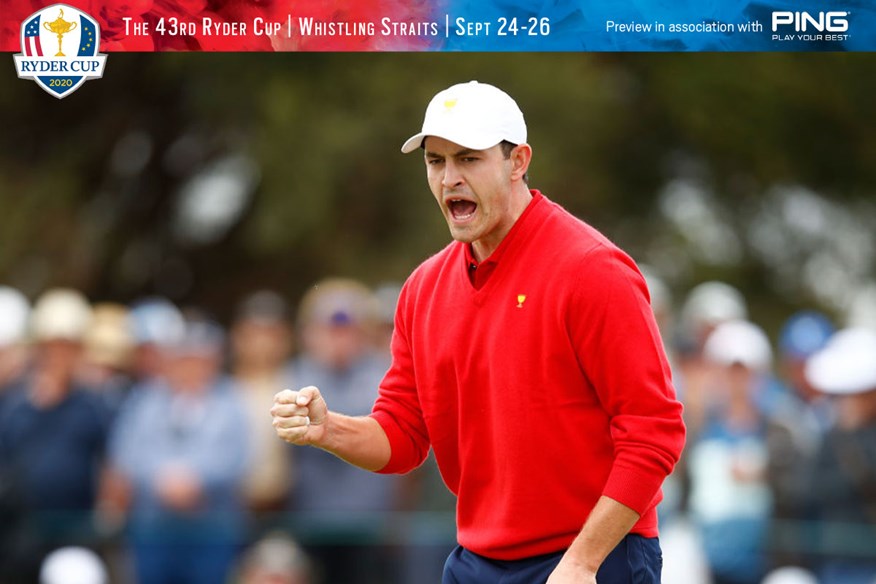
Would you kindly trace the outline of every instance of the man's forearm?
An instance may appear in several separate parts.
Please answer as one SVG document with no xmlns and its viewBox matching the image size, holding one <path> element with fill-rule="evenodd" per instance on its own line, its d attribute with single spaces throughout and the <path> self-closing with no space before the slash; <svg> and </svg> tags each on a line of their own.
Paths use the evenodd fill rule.
<svg viewBox="0 0 876 584">
<path fill-rule="evenodd" d="M 376 471 L 386 466 L 391 458 L 391 447 L 386 434 L 375 418 L 361 416 L 354 417 L 330 411 L 316 386 L 308 386 L 298 391 L 284 390 L 275 395 L 271 412 L 275 429 L 281 438 L 295 445 L 317 447 L 327 451 L 349 463 L 367 470 Z"/>
<path fill-rule="evenodd" d="M 579 534 L 568 549 L 562 561 L 573 564 L 588 572 L 595 574 L 605 559 L 609 554 L 629 532 L 639 519 L 639 514 L 630 508 L 606 496 L 602 496 L 597 503 Z"/>
<path fill-rule="evenodd" d="M 325 421 L 325 433 L 322 441 L 313 445 L 329 452 L 351 464 L 370 471 L 377 471 L 384 467 L 390 460 L 391 450 L 389 441 L 383 429 L 375 419 L 367 416 L 353 417 L 329 411 Z"/>
</svg>

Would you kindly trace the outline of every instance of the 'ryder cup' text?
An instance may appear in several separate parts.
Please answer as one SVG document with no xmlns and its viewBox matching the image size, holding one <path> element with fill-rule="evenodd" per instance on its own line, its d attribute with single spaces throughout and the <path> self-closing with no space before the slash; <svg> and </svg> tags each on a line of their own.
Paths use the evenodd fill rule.
<svg viewBox="0 0 876 584">
<path fill-rule="evenodd" d="M 43 58 L 33 57 L 27 59 L 15 60 L 19 67 L 19 73 L 64 73 L 91 74 L 96 73 L 102 70 L 103 59 L 95 58 L 83 58 L 67 60 L 61 60 L 49 58 Z"/>
</svg>

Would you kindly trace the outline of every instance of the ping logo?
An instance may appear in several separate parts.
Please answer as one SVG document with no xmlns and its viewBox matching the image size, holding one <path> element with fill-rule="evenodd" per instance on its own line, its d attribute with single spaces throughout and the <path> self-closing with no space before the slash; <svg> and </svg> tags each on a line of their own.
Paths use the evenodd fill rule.
<svg viewBox="0 0 876 584">
<path fill-rule="evenodd" d="M 24 20 L 21 27 L 21 53 L 13 56 L 19 78 L 32 79 L 48 93 L 60 99 L 74 92 L 87 80 L 102 77 L 107 56 L 98 52 L 100 41 L 100 28 L 98 22 L 86 13 L 65 4 L 54 4 L 36 12 Z"/>
<path fill-rule="evenodd" d="M 818 12 L 816 16 L 804 11 L 773 11 L 772 16 L 772 31 L 776 33 L 781 26 L 793 26 L 795 32 L 806 32 L 811 29 L 818 32 L 844 32 L 849 29 L 848 12 L 840 11 Z"/>
</svg>

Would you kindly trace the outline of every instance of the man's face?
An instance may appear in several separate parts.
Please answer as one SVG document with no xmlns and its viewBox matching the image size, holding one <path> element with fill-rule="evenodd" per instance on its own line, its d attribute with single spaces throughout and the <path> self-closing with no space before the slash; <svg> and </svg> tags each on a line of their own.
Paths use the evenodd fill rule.
<svg viewBox="0 0 876 584">
<path fill-rule="evenodd" d="M 221 358 L 218 350 L 214 352 L 208 351 L 179 352 L 173 350 L 168 356 L 164 371 L 169 382 L 175 391 L 184 392 L 195 392 L 207 390 L 219 374 L 221 366 Z"/>
<path fill-rule="evenodd" d="M 461 242 L 472 243 L 478 259 L 483 260 L 494 250 L 511 228 L 516 218 L 512 210 L 512 160 L 505 158 L 499 144 L 487 150 L 471 150 L 442 138 L 430 136 L 424 140 L 427 176 L 430 187 L 448 224 L 452 237 Z"/>
<path fill-rule="evenodd" d="M 288 325 L 280 320 L 275 320 L 252 318 L 244 318 L 236 322 L 232 330 L 231 344 L 233 357 L 237 365 L 251 370 L 272 371 L 281 367 L 287 358 L 291 348 L 291 331 Z"/>
<path fill-rule="evenodd" d="M 334 370 L 343 371 L 347 369 L 368 350 L 368 339 L 366 331 L 361 323 L 336 324 L 321 322 L 312 322 L 305 326 L 302 338 L 305 351 L 318 362 Z"/>
</svg>

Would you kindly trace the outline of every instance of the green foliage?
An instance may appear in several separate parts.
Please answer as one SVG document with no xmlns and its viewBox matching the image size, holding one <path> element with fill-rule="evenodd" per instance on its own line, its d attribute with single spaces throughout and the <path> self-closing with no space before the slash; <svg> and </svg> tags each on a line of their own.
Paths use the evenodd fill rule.
<svg viewBox="0 0 876 584">
<path fill-rule="evenodd" d="M 373 283 L 403 279 L 418 262 L 447 243 L 449 236 L 427 187 L 420 157 L 400 154 L 401 141 L 419 129 L 426 103 L 435 92 L 455 82 L 477 79 L 499 85 L 515 96 L 526 114 L 535 155 L 531 184 L 606 232 L 639 259 L 685 257 L 685 266 L 670 279 L 678 290 L 711 276 L 743 285 L 765 305 L 809 300 L 805 290 L 795 299 L 771 286 L 763 272 L 770 267 L 746 251 L 738 262 L 722 266 L 695 259 L 684 233 L 675 233 L 660 216 L 659 197 L 668 183 L 681 177 L 705 186 L 724 211 L 721 219 L 740 235 L 773 185 L 801 185 L 848 206 L 873 200 L 876 189 L 876 108 L 876 58 L 867 54 L 535 54 L 403 53 L 381 54 L 163 54 L 111 54 L 105 76 L 60 102 L 28 83 L 11 80 L 0 87 L 4 131 L 0 142 L 0 278 L 32 293 L 58 283 L 77 285 L 93 298 L 128 300 L 145 293 L 168 292 L 178 301 L 204 303 L 222 313 L 243 293 L 260 285 L 279 288 L 294 298 L 319 277 L 342 273 Z M 227 231 L 207 243 L 187 240 L 175 227 L 181 189 L 210 164 L 230 154 L 252 159 L 259 175 L 253 197 Z M 167 286 L 169 263 L 189 270 L 192 285 Z M 148 145 L 131 154 L 119 144 Z"/>
</svg>

